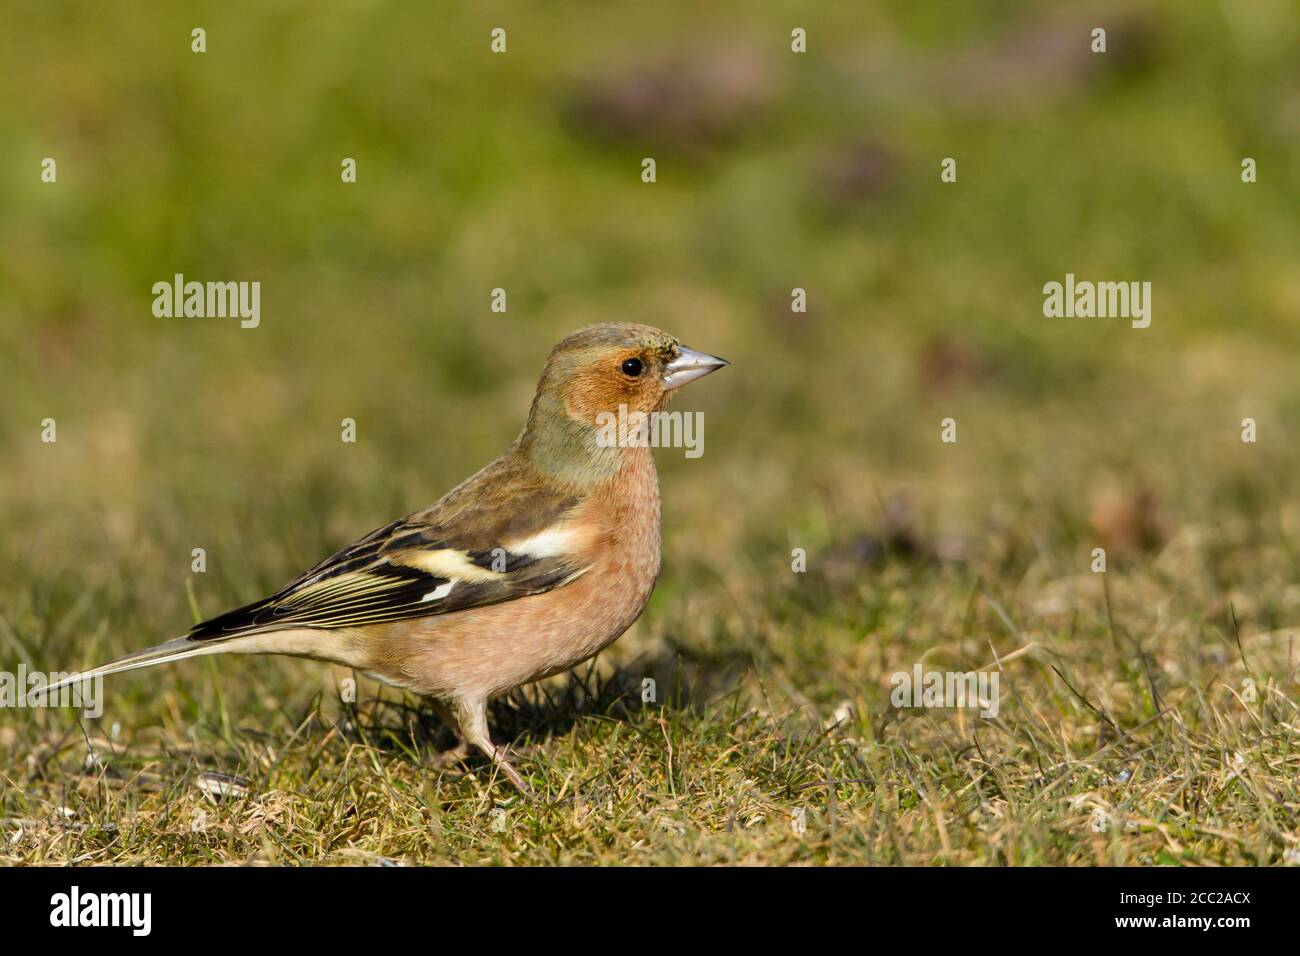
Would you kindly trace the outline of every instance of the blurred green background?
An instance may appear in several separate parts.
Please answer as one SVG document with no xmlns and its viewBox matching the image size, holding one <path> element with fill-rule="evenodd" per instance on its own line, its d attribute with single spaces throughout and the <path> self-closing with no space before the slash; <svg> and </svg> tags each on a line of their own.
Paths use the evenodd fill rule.
<svg viewBox="0 0 1300 956">
<path fill-rule="evenodd" d="M 355 3 L 10 4 L 0 42 L 0 328 L 0 522 L 4 544 L 5 657 L 71 667 L 184 630 L 191 548 L 206 547 L 210 571 L 192 582 L 204 615 L 255 598 L 353 537 L 433 500 L 515 437 L 548 346 L 580 324 L 611 319 L 652 322 L 735 364 L 678 400 L 707 417 L 703 458 L 659 452 L 665 495 L 665 576 L 651 618 L 717 579 L 785 587 L 792 547 L 841 559 L 890 522 L 969 557 L 1016 533 L 999 560 L 1013 582 L 1038 561 L 1047 577 L 1083 570 L 1096 539 L 1138 552 L 1201 528 L 1271 557 L 1249 572 L 1216 563 L 1216 591 L 1261 628 L 1294 614 L 1300 282 L 1296 199 L 1300 194 L 1300 17 L 1293 2 L 921 4 Z M 1044 319 L 1042 285 L 1065 276 L 1154 283 L 1153 326 L 1139 332 L 1120 319 Z M 154 318 L 151 285 L 180 272 L 189 279 L 261 281 L 261 327 L 242 331 L 235 320 Z M 1092 27 L 1108 28 L 1108 53 L 1088 51 Z M 1259 443 L 1240 443 L 1242 417 L 1258 419 Z M 958 444 L 939 443 L 939 421 L 957 419 Z M 940 183 L 940 160 L 957 158 L 958 182 Z M 492 28 L 507 29 L 507 54 L 489 52 Z M 358 421 L 356 445 L 339 441 L 342 418 Z M 808 313 L 790 312 L 793 287 L 807 289 Z M 42 158 L 57 159 L 58 183 L 41 183 Z M 657 183 L 640 182 L 643 156 L 657 159 Z M 807 30 L 808 53 L 790 52 L 792 28 Z M 342 158 L 357 159 L 358 182 L 340 182 Z M 57 444 L 39 441 L 43 418 L 57 419 Z M 1259 182 L 1242 184 L 1240 161 L 1256 159 Z M 489 311 L 494 287 L 508 290 L 507 313 Z M 193 27 L 207 29 L 207 53 L 190 52 Z M 752 626 L 751 607 L 720 629 Z"/>
</svg>

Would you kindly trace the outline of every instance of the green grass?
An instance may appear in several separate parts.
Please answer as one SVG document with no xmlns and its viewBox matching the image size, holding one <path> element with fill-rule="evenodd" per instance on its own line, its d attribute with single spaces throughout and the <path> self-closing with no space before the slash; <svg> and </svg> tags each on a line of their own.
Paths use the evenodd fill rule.
<svg viewBox="0 0 1300 956">
<path fill-rule="evenodd" d="M 439 768 L 450 738 L 421 703 L 362 680 L 355 705 L 339 700 L 345 670 L 285 658 L 201 660 L 109 679 L 104 718 L 81 722 L 72 710 L 0 710 L 0 863 L 466 863 L 1283 864 L 1300 852 L 1296 623 L 1300 618 L 1297 324 L 1296 12 L 1284 4 L 1185 5 L 1171 0 L 1057 15 L 1050 4 L 997 3 L 949 17 L 900 1 L 872 11 L 744 4 L 462 9 L 213 3 L 195 13 L 22 5 L 25 28 L 0 34 L 0 102 L 0 242 L 0 669 L 72 670 L 179 634 L 195 619 L 264 595 L 348 540 L 431 501 L 510 443 L 550 343 L 589 320 L 648 320 L 735 364 L 685 393 L 677 407 L 705 412 L 705 455 L 658 452 L 664 496 L 664 573 L 644 618 L 592 666 L 499 704 L 493 722 L 540 796 L 523 803 L 483 760 Z M 152 317 L 150 285 L 173 275 L 263 282 L 262 327 Z M 1065 276 L 1154 282 L 1153 324 L 1043 318 L 1041 285 Z M 925 668 L 999 671 L 1000 714 L 891 707 L 890 675 Z M 743 78 L 710 114 L 687 78 L 725 55 Z M 1032 51 L 1109 23 L 1114 64 Z M 667 57 L 646 106 L 619 112 L 626 70 Z M 246 794 L 208 795 L 212 773 L 239 777 Z M 510 30 L 506 57 L 486 52 L 494 25 Z M 809 54 L 788 53 L 792 26 L 809 29 Z M 188 52 L 192 26 L 209 29 L 209 53 Z M 939 183 L 939 159 L 958 157 L 958 183 Z M 339 183 L 341 157 L 358 158 L 359 182 Z M 58 184 L 38 181 L 42 157 L 58 158 Z M 808 289 L 808 314 L 788 312 L 792 287 Z M 1258 159 L 1259 183 L 1240 183 L 1241 157 Z M 658 183 L 638 181 L 644 155 L 658 158 Z M 358 444 L 339 442 L 341 418 L 357 419 Z M 943 418 L 958 420 L 957 444 L 938 441 Z M 496 286 L 510 293 L 505 316 L 488 310 Z M 1245 416 L 1258 420 L 1258 443 L 1239 441 Z M 189 573 L 194 547 L 207 549 L 207 573 Z M 57 419 L 58 443 L 39 441 L 44 417 Z M 1089 570 L 1096 546 L 1108 547 L 1107 573 Z M 807 550 L 807 573 L 791 571 L 791 549 Z M 1012 92 L 984 81 L 1007 69 Z"/>
</svg>

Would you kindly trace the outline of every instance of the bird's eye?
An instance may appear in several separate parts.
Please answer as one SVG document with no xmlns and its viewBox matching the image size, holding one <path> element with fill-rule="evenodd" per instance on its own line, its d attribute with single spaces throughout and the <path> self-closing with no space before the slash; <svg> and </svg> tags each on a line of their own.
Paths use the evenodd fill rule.
<svg viewBox="0 0 1300 956">
<path fill-rule="evenodd" d="M 621 369 L 624 374 L 630 377 L 637 377 L 643 372 L 643 364 L 640 359 L 634 358 L 629 358 L 622 363 Z"/>
</svg>

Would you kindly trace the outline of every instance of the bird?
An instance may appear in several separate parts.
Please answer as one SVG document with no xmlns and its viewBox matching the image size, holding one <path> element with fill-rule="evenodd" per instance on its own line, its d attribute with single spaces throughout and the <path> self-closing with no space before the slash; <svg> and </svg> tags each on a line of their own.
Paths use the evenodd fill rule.
<svg viewBox="0 0 1300 956">
<path fill-rule="evenodd" d="M 583 327 L 560 340 L 548 354 L 523 430 L 503 454 L 425 508 L 378 528 L 326 558 L 268 597 L 204 620 L 183 636 L 133 653 L 46 687 L 45 692 L 112 674 L 209 654 L 282 654 L 338 664 L 426 698 L 459 738 L 451 760 L 476 747 L 522 794 L 533 790 L 489 732 L 486 707 L 491 700 L 529 683 L 564 672 L 591 658 L 622 635 L 643 612 L 661 569 L 660 494 L 657 471 L 644 430 L 612 438 L 611 415 L 638 422 L 660 412 L 677 389 L 731 363 L 722 358 L 686 347 L 668 332 L 643 324 L 609 322 Z"/>
</svg>

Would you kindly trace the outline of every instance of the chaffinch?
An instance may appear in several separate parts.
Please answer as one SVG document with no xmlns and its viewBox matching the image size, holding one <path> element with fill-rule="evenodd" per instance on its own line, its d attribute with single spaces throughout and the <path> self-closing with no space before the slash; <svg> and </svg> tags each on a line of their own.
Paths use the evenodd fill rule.
<svg viewBox="0 0 1300 956">
<path fill-rule="evenodd" d="M 487 701 L 524 684 L 565 671 L 597 654 L 635 622 L 648 600 L 660 569 L 660 502 L 657 472 L 647 443 L 612 442 L 601 435 L 602 412 L 651 413 L 662 409 L 673 390 L 730 363 L 684 347 L 672 335 L 645 325 L 610 323 L 586 327 L 559 341 L 547 358 L 524 429 L 505 453 L 429 506 L 372 532 L 316 565 L 271 596 L 197 624 L 188 634 L 68 679 L 67 683 L 201 655 L 226 653 L 291 655 L 341 664 L 429 698 L 460 738 L 458 755 L 475 745 L 523 793 L 529 787 L 488 735 Z"/>
</svg>

